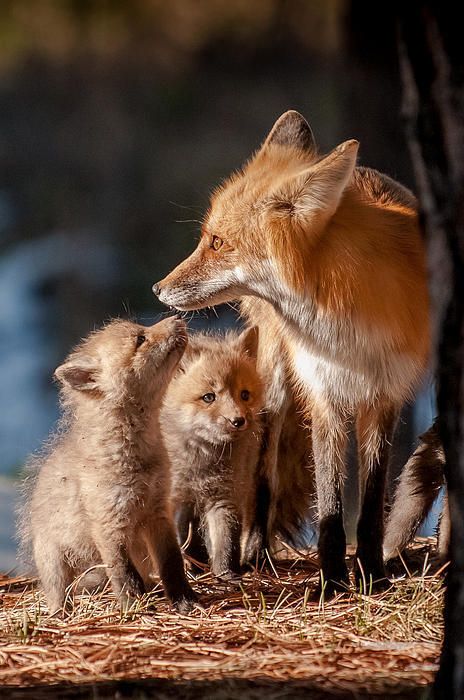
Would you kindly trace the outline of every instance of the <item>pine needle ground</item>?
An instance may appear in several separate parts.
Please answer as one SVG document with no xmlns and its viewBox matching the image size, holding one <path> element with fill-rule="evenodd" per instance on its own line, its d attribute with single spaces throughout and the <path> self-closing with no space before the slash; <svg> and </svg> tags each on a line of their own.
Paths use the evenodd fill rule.
<svg viewBox="0 0 464 700">
<path fill-rule="evenodd" d="M 217 582 L 207 571 L 193 582 L 205 609 L 180 617 L 168 604 L 159 590 L 123 614 L 110 590 L 76 596 L 69 618 L 49 617 L 44 599 L 35 579 L 0 577 L 0 696 L 22 698 L 33 688 L 32 698 L 46 697 L 46 690 L 54 687 L 57 697 L 125 697 L 121 690 L 111 696 L 114 683 L 124 681 L 131 697 L 234 698 L 287 698 L 310 697 L 421 697 L 437 669 L 442 637 L 443 572 L 430 556 L 431 540 L 416 542 L 409 564 L 403 561 L 390 589 L 379 595 L 366 595 L 353 589 L 329 602 L 311 600 L 318 574 L 315 557 L 292 552 L 290 558 L 275 558 L 264 567 L 245 574 L 240 584 Z"/>
</svg>

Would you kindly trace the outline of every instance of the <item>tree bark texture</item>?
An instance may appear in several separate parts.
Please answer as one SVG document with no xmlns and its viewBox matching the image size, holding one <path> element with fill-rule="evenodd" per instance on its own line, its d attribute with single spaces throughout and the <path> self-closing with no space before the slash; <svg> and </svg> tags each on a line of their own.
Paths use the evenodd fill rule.
<svg viewBox="0 0 464 700">
<path fill-rule="evenodd" d="M 399 10 L 399 50 L 401 74 L 403 85 L 403 109 L 409 147 L 415 172 L 428 251 L 433 322 L 434 356 L 438 388 L 439 429 L 446 457 L 446 472 L 452 528 L 450 549 L 451 563 L 448 574 L 445 601 L 445 636 L 440 665 L 433 692 L 434 697 L 447 700 L 464 698 L 464 59 L 464 40 L 458 16 L 459 3 L 403 1 Z"/>
</svg>

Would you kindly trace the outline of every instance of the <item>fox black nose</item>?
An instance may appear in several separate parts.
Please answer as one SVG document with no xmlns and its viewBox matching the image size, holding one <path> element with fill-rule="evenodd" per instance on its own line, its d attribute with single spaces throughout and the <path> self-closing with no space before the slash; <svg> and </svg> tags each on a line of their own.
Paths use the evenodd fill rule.
<svg viewBox="0 0 464 700">
<path fill-rule="evenodd" d="M 153 283 L 152 289 L 153 293 L 157 296 L 159 296 L 161 289 L 159 283 L 155 283 L 154 285 Z"/>
<path fill-rule="evenodd" d="M 242 427 L 245 423 L 245 418 L 241 417 L 236 417 L 231 420 L 232 425 L 237 428 Z"/>
</svg>

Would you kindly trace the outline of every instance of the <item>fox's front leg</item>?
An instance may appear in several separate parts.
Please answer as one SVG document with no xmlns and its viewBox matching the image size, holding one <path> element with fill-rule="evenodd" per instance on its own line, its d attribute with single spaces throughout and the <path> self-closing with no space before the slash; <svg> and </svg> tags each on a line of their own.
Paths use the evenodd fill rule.
<svg viewBox="0 0 464 700">
<path fill-rule="evenodd" d="M 188 542 L 188 546 L 182 547 L 185 554 L 201 564 L 208 564 L 208 553 L 202 536 L 199 517 L 196 514 L 193 505 L 188 503 L 182 503 L 178 509 L 178 529 L 181 546 Z"/>
<path fill-rule="evenodd" d="M 142 535 L 150 555 L 156 564 L 167 597 L 180 612 L 187 613 L 194 607 L 197 597 L 187 581 L 181 551 L 179 546 L 173 521 L 167 514 L 152 517 L 142 528 Z"/>
<path fill-rule="evenodd" d="M 33 545 L 34 553 L 34 557 L 41 583 L 44 590 L 50 615 L 54 614 L 62 609 L 65 601 L 66 589 L 73 580 L 73 572 L 65 560 L 63 553 L 58 545 L 54 543 L 48 535 L 40 534 L 34 540 Z"/>
<path fill-rule="evenodd" d="M 311 417 L 312 423 L 312 434 L 315 469 L 319 526 L 319 534 L 318 551 L 323 580 L 320 582 L 326 596 L 330 596 L 337 590 L 346 590 L 349 580 L 348 572 L 345 560 L 346 550 L 346 539 L 343 522 L 342 489 L 345 471 L 345 457 L 347 441 L 347 434 L 344 416 L 337 408 L 327 403 L 318 402 L 312 409 Z"/>
<path fill-rule="evenodd" d="M 100 555 L 102 562 L 105 566 L 107 575 L 110 581 L 115 596 L 119 598 L 122 607 L 124 608 L 131 604 L 134 600 L 143 595 L 145 591 L 145 587 L 142 578 L 129 557 L 128 548 L 125 542 L 126 538 L 125 534 L 118 530 L 111 532 L 104 530 L 100 530 L 94 533 L 94 540 Z"/>
<path fill-rule="evenodd" d="M 230 578 L 240 574 L 240 549 L 241 527 L 239 518 L 234 507 L 227 505 L 214 505 L 205 514 L 206 539 L 211 561 L 211 568 L 214 575 L 221 578 Z"/>
<path fill-rule="evenodd" d="M 369 589 L 383 588 L 387 582 L 385 575 L 383 559 L 384 513 L 385 486 L 391 445 L 397 417 L 397 411 L 394 405 L 387 404 L 374 407 L 367 407 L 359 411 L 357 419 L 357 435 L 360 470 L 360 497 L 361 509 L 357 527 L 357 545 L 355 565 L 355 575 L 357 584 Z"/>
</svg>

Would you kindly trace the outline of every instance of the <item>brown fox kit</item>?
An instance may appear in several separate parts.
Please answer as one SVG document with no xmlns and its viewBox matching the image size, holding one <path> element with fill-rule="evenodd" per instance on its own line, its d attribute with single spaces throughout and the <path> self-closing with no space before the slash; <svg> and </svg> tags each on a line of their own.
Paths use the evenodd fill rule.
<svg viewBox="0 0 464 700">
<path fill-rule="evenodd" d="M 429 512 L 445 481 L 444 469 L 445 465 L 445 458 L 442 444 L 438 432 L 437 424 L 435 422 L 420 438 L 419 445 L 409 459 L 401 473 L 392 508 L 387 521 L 384 546 L 385 561 L 393 558 L 406 547 L 413 538 L 418 528 Z M 445 560 L 448 555 L 450 534 L 450 520 L 447 495 L 444 496 L 443 508 L 438 530 L 438 549 L 440 557 Z"/>
<path fill-rule="evenodd" d="M 173 504 L 178 518 L 180 539 L 185 542 L 190 531 L 190 543 L 186 552 L 199 562 L 210 560 L 212 572 L 219 577 L 229 577 L 240 572 L 242 534 L 244 539 L 253 519 L 255 494 L 256 466 L 259 448 L 260 412 L 262 405 L 262 383 L 256 369 L 257 329 L 253 328 L 239 334 L 231 332 L 224 337 L 199 334 L 190 336 L 188 347 L 177 371 L 167 390 L 160 418 L 162 430 L 172 467 L 172 486 Z"/>
<path fill-rule="evenodd" d="M 260 333 L 280 341 L 293 385 L 304 404 L 306 416 L 311 421 L 319 522 L 319 552 L 322 571 L 329 590 L 348 581 L 342 507 L 342 491 L 349 420 L 356 419 L 361 481 L 361 507 L 357 535 L 357 577 L 376 580 L 385 577 L 382 554 L 385 477 L 391 440 L 399 408 L 412 395 L 429 359 L 429 311 L 424 248 L 419 229 L 416 200 L 410 192 L 390 178 L 371 169 L 356 167 L 358 141 L 345 141 L 324 158 L 318 154 L 310 127 L 299 113 L 290 110 L 277 121 L 258 153 L 213 195 L 196 251 L 153 288 L 161 301 L 179 309 L 195 309 L 241 298 L 241 312 L 259 326 Z"/>
<path fill-rule="evenodd" d="M 169 502 L 170 481 L 168 459 L 160 436 L 159 411 L 165 390 L 185 349 L 187 338 L 185 323 L 177 318 L 169 318 L 148 328 L 128 321 L 115 320 L 80 343 L 54 374 L 60 383 L 64 417 L 58 433 L 46 455 L 36 459 L 31 466 L 38 470 L 32 480 L 32 491 L 21 515 L 21 534 L 25 545 L 30 545 L 51 613 L 63 607 L 67 585 L 93 565 L 103 564 L 114 591 L 124 605 L 143 593 L 150 582 L 144 560 L 149 557 L 156 563 L 168 598 L 182 611 L 188 610 L 196 598 L 186 579 Z"/>
</svg>

